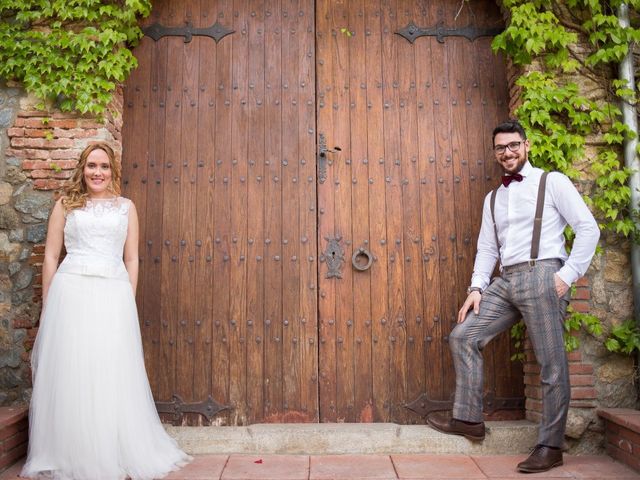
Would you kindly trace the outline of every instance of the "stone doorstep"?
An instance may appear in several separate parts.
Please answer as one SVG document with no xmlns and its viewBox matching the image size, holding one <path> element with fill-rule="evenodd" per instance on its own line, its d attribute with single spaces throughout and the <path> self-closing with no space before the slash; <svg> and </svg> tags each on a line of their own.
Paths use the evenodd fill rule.
<svg viewBox="0 0 640 480">
<path fill-rule="evenodd" d="M 302 454 L 310 455 L 375 454 L 431 454 L 503 455 L 528 453 L 536 443 L 538 429 L 537 424 L 524 420 L 487 422 L 487 436 L 483 442 L 471 442 L 463 437 L 443 434 L 425 425 L 402 425 L 389 423 L 273 424 L 257 424 L 240 427 L 227 426 L 217 427 L 185 427 L 165 426 L 169 433 L 187 453 L 196 455 L 209 454 Z"/>
</svg>

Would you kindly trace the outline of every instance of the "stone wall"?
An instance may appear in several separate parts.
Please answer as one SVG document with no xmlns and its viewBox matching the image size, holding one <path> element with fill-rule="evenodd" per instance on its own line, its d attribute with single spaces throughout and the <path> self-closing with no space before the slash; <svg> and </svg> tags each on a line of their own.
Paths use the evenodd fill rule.
<svg viewBox="0 0 640 480">
<path fill-rule="evenodd" d="M 31 376 L 29 357 L 36 335 L 41 303 L 41 273 L 48 216 L 54 200 L 55 192 L 72 173 L 80 153 L 87 144 L 96 140 L 108 140 L 120 151 L 121 108 L 121 92 L 115 95 L 111 109 L 103 122 L 59 112 L 52 108 L 44 112 L 35 108 L 35 101 L 19 88 L 0 83 L 0 406 L 27 402 L 30 396 Z"/>
</svg>

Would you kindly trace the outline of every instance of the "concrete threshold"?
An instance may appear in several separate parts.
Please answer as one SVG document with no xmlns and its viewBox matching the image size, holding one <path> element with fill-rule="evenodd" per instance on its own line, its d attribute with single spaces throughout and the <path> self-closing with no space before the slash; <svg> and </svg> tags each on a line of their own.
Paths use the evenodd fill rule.
<svg viewBox="0 0 640 480">
<path fill-rule="evenodd" d="M 240 427 L 225 426 L 199 427 L 182 427 L 166 426 L 167 431 L 188 454 L 296 454 L 319 455 L 344 454 L 416 454 L 425 453 L 442 454 L 501 455 L 527 453 L 535 445 L 537 436 L 537 425 L 525 420 L 487 422 L 487 435 L 483 442 L 472 442 L 460 436 L 446 435 L 424 425 L 401 425 L 389 423 L 354 424 L 346 423 L 320 424 L 257 424 Z"/>
</svg>

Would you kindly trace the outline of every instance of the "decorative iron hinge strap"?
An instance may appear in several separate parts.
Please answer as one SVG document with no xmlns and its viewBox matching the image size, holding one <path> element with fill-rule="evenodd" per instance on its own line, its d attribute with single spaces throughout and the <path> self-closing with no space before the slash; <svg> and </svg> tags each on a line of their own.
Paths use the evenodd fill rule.
<svg viewBox="0 0 640 480">
<path fill-rule="evenodd" d="M 416 400 L 405 405 L 405 407 L 421 416 L 426 416 L 433 412 L 451 410 L 453 409 L 453 400 L 431 400 L 424 392 Z M 525 408 L 525 399 L 522 397 L 497 397 L 492 393 L 486 393 L 483 398 L 483 411 L 489 414 L 499 410 L 520 410 Z"/>
<path fill-rule="evenodd" d="M 419 27 L 410 21 L 403 29 L 394 32 L 403 37 L 413 44 L 418 37 L 425 36 L 435 36 L 438 43 L 444 43 L 444 38 L 450 36 L 462 36 L 473 42 L 477 38 L 485 36 L 495 36 L 499 34 L 503 31 L 503 27 L 481 28 L 475 27 L 470 25 L 466 27 L 446 29 L 441 21 L 434 27 Z"/>
<path fill-rule="evenodd" d="M 173 414 L 173 425 L 180 425 L 183 417 L 185 413 L 196 413 L 201 415 L 207 419 L 210 423 L 214 416 L 221 411 L 230 409 L 229 406 L 222 405 L 217 402 L 209 395 L 206 401 L 198 402 L 192 402 L 188 403 L 184 402 L 180 396 L 173 394 L 171 402 L 163 402 L 159 401 L 155 402 L 158 413 L 162 413 Z"/>
<path fill-rule="evenodd" d="M 206 28 L 196 28 L 188 21 L 184 27 L 169 27 L 156 23 L 142 29 L 143 33 L 156 41 L 165 36 L 179 36 L 184 37 L 184 43 L 190 43 L 193 36 L 206 36 L 212 38 L 217 43 L 223 38 L 228 35 L 235 32 L 216 21 L 216 23 Z"/>
</svg>

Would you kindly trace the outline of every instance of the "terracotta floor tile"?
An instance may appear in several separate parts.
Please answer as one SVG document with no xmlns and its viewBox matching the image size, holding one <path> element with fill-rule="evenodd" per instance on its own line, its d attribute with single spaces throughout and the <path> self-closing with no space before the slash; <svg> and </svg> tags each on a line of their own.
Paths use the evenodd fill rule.
<svg viewBox="0 0 640 480">
<path fill-rule="evenodd" d="M 527 474 L 522 474 L 516 471 L 516 465 L 527 457 L 526 453 L 521 455 L 493 455 L 473 456 L 471 457 L 485 475 L 492 480 L 505 479 L 521 479 L 525 478 L 532 479 L 540 478 L 551 479 L 559 479 L 572 478 L 572 475 L 562 467 L 558 467 L 546 472 Z"/>
<path fill-rule="evenodd" d="M 469 456 L 463 455 L 392 455 L 391 457 L 399 479 L 478 479 L 482 480 L 487 478 L 483 473 L 478 466 Z"/>
<path fill-rule="evenodd" d="M 0 474 L 0 480 L 15 480 L 21 478 L 18 476 L 24 464 L 24 459 L 11 466 L 6 470 Z"/>
<path fill-rule="evenodd" d="M 618 480 L 623 479 L 636 479 L 640 480 L 640 474 L 621 463 L 617 462 L 611 458 L 606 456 L 569 456 L 565 455 L 563 468 L 570 472 L 576 479 L 588 479 L 601 480 L 614 479 Z"/>
<path fill-rule="evenodd" d="M 170 480 L 215 480 L 219 479 L 228 459 L 228 455 L 199 455 L 194 457 L 193 461 L 178 471 L 170 473 L 165 479 Z"/>
<path fill-rule="evenodd" d="M 310 480 L 332 480 L 391 479 L 395 480 L 397 477 L 390 457 L 386 455 L 323 455 L 319 456 L 311 456 L 310 465 Z"/>
<path fill-rule="evenodd" d="M 309 457 L 304 455 L 231 455 L 228 460 L 221 477 L 222 480 L 307 480 L 309 476 Z"/>
</svg>

